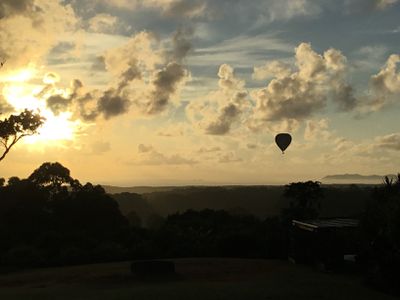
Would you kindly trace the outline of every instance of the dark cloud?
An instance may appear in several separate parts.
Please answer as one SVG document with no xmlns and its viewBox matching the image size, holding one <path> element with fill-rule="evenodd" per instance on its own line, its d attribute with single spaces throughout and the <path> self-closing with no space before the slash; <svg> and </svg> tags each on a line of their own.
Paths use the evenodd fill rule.
<svg viewBox="0 0 400 300">
<path fill-rule="evenodd" d="M 222 108 L 219 115 L 216 120 L 208 124 L 208 125 L 205 129 L 206 134 L 217 135 L 223 135 L 227 134 L 230 130 L 233 122 L 237 120 L 241 113 L 241 111 L 238 107 L 238 106 L 232 103 L 231 103 L 226 106 Z"/>
<path fill-rule="evenodd" d="M 179 84 L 183 82 L 188 76 L 187 71 L 183 66 L 175 62 L 168 64 L 163 70 L 158 71 L 153 82 L 154 90 L 151 94 L 146 105 L 146 113 L 151 115 L 160 113 L 164 111 L 168 106 L 170 102 L 172 96 L 175 94 Z"/>
<path fill-rule="evenodd" d="M 97 106 L 98 112 L 102 114 L 106 120 L 108 119 L 128 112 L 130 104 L 131 104 L 129 100 L 122 95 L 118 94 L 115 90 L 112 89 L 104 92 L 103 96 L 98 99 Z"/>
<path fill-rule="evenodd" d="M 91 69 L 91 70 L 96 71 L 105 71 L 107 70 L 106 67 L 105 57 L 102 55 L 98 56 L 96 56 L 92 64 Z"/>
<path fill-rule="evenodd" d="M 359 101 L 355 94 L 354 88 L 350 85 L 346 84 L 340 84 L 337 88 L 333 99 L 337 104 L 340 111 L 351 111 L 359 105 Z"/>
<path fill-rule="evenodd" d="M 55 55 L 57 56 L 65 54 L 70 52 L 74 49 L 76 48 L 76 44 L 73 42 L 60 42 L 52 48 L 49 54 L 50 55 Z"/>
<path fill-rule="evenodd" d="M 46 99 L 47 107 L 51 110 L 52 110 L 55 115 L 57 115 L 64 111 L 65 111 L 68 109 L 72 102 L 72 97 L 66 98 L 61 95 L 53 95 Z"/>
<path fill-rule="evenodd" d="M 142 72 L 138 64 L 139 62 L 134 59 L 129 62 L 128 66 L 129 67 L 125 69 L 120 76 L 120 81 L 118 85 L 118 91 L 120 92 L 126 87 L 134 80 L 138 80 L 142 79 Z"/>
<path fill-rule="evenodd" d="M 2 0 L 0 3 L 0 19 L 16 14 L 25 14 L 34 11 L 35 7 L 34 4 L 34 0 Z"/>
<path fill-rule="evenodd" d="M 153 150 L 153 146 L 150 145 L 140 144 L 138 146 L 138 153 L 145 153 L 149 152 Z"/>
<path fill-rule="evenodd" d="M 77 113 L 84 121 L 89 122 L 95 121 L 99 114 L 98 110 L 97 112 L 97 107 L 93 107 L 95 102 L 96 102 L 95 96 L 91 93 L 87 93 L 82 96 L 81 96 L 76 99 L 77 107 Z"/>
<path fill-rule="evenodd" d="M 191 38 L 192 38 L 194 32 L 193 29 L 189 28 L 181 28 L 176 31 L 174 35 L 173 34 L 172 43 L 173 47 L 171 55 L 172 60 L 178 61 L 179 62 L 188 55 L 192 48 Z"/>
<path fill-rule="evenodd" d="M 56 115 L 60 114 L 62 112 L 67 110 L 71 107 L 73 103 L 80 95 L 80 91 L 83 87 L 83 83 L 78 79 L 71 80 L 70 89 L 70 94 L 67 96 L 56 94 L 50 95 L 46 100 L 47 107 Z M 51 92 L 54 87 L 53 84 L 47 84 L 37 95 L 39 98 L 46 97 L 46 94 Z M 57 81 L 58 77 L 56 74 L 50 73 L 45 74 L 45 78 L 49 79 L 54 79 L 55 81 L 54 83 Z"/>
</svg>

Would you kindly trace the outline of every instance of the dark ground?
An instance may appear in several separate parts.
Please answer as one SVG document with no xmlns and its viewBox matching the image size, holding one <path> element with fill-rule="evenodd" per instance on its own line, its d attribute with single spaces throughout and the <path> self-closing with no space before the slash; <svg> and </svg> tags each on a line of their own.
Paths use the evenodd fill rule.
<svg viewBox="0 0 400 300">
<path fill-rule="evenodd" d="M 5 300 L 22 299 L 26 300 L 33 299 L 43 300 L 50 299 L 94 299 L 98 300 L 107 299 L 144 299 L 148 300 L 157 299 L 294 299 L 298 300 L 327 299 L 377 299 L 382 300 L 395 298 L 367 287 L 360 276 L 355 274 L 342 274 L 324 273 L 308 266 L 296 265 L 286 261 L 274 260 L 249 260 L 243 259 L 198 258 L 194 259 L 175 259 L 177 277 L 163 280 L 141 280 L 130 275 L 130 262 L 124 262 L 29 270 L 0 275 L 0 298 Z"/>
</svg>

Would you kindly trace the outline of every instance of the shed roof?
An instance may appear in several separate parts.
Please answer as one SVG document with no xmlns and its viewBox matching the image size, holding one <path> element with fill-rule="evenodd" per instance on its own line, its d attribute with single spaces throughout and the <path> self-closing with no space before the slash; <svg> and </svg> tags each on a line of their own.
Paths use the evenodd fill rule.
<svg viewBox="0 0 400 300">
<path fill-rule="evenodd" d="M 354 228 L 358 226 L 360 220 L 348 218 L 328 218 L 330 219 L 326 219 L 304 220 L 305 221 L 294 220 L 292 221 L 292 225 L 306 230 L 313 231 L 318 229 L 339 228 Z"/>
</svg>

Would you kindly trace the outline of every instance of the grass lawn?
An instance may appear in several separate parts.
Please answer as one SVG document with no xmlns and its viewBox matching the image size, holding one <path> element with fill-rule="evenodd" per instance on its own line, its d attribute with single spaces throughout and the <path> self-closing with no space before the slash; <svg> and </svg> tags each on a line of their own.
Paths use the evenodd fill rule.
<svg viewBox="0 0 400 300">
<path fill-rule="evenodd" d="M 354 275 L 344 275 L 319 272 L 307 266 L 295 265 L 285 261 L 208 258 L 196 259 L 174 259 L 178 277 L 173 279 L 145 281 L 136 278 L 130 274 L 130 262 L 124 262 L 53 268 L 30 270 L 0 275 L 0 299 L 5 300 L 21 299 L 54 300 L 60 299 L 91 300 L 113 299 L 117 300 L 134 299 L 144 299 L 148 300 L 157 299 L 233 299 L 294 299 L 298 300 L 327 299 L 376 299 L 383 300 L 396 298 L 383 294 L 364 285 L 361 277 Z"/>
</svg>

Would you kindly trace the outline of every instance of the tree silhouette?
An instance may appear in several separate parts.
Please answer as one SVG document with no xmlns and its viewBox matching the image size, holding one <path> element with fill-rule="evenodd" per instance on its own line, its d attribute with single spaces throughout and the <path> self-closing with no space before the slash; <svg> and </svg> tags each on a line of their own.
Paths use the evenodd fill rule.
<svg viewBox="0 0 400 300">
<path fill-rule="evenodd" d="M 28 179 L 30 181 L 36 185 L 41 187 L 47 190 L 51 194 L 49 195 L 54 195 L 69 187 L 70 189 L 75 190 L 79 189 L 81 186 L 80 182 L 70 176 L 70 170 L 57 162 L 53 163 L 48 162 L 44 163 L 31 174 Z"/>
<path fill-rule="evenodd" d="M 309 219 L 317 217 L 319 213 L 320 201 L 323 196 L 322 190 L 320 186 L 320 182 L 316 181 L 308 181 L 306 182 L 302 182 L 292 183 L 285 186 L 284 196 L 291 199 L 290 207 L 286 212 L 291 218 L 304 219 Z"/>
<path fill-rule="evenodd" d="M 395 180 L 385 177 L 381 186 L 375 187 L 372 193 L 372 197 L 367 204 L 366 211 L 362 217 L 360 227 L 364 242 L 361 255 L 367 260 L 369 267 L 369 280 L 374 284 L 382 288 L 397 289 L 397 293 L 400 293 L 400 281 L 397 273 L 400 267 L 400 173 Z"/>
<path fill-rule="evenodd" d="M 2 161 L 9 152 L 12 147 L 21 139 L 24 137 L 36 134 L 39 127 L 44 123 L 45 119 L 40 115 L 29 110 L 25 110 L 18 115 L 12 115 L 5 119 L 0 121 L 0 142 L 4 148 L 4 152 L 0 155 L 0 161 Z"/>
</svg>

